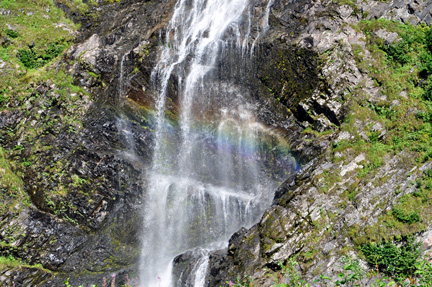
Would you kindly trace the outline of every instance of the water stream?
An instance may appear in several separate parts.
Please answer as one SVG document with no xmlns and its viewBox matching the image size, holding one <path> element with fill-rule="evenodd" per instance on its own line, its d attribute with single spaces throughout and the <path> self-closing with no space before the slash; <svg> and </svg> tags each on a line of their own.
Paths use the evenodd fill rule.
<svg viewBox="0 0 432 287">
<path fill-rule="evenodd" d="M 226 247 L 229 237 L 243 226 L 248 227 L 257 222 L 273 199 L 273 191 L 293 164 L 287 148 L 282 146 L 278 134 L 256 120 L 256 105 L 246 89 L 241 84 L 220 79 L 218 72 L 222 51 L 236 48 L 241 56 L 253 47 L 248 38 L 251 34 L 251 11 L 256 3 L 252 3 L 248 0 L 179 0 L 167 29 L 159 60 L 152 74 L 152 80 L 157 91 L 155 140 L 152 165 L 148 174 L 149 182 L 145 192 L 143 243 L 140 266 L 140 280 L 146 286 L 182 286 L 172 275 L 172 262 L 176 256 L 187 251 L 195 251 L 199 256 L 189 277 L 190 286 L 204 286 L 209 251 Z M 174 99 L 177 108 L 174 118 L 167 104 Z M 226 63 L 223 69 L 238 69 L 238 63 Z M 273 168 L 270 158 L 275 158 L 284 163 Z M 268 22 L 268 11 L 263 11 L 263 16 Z M 262 34 L 267 28 L 267 21 L 263 25 Z M 171 90 L 172 84 L 176 83 L 176 91 Z M 269 10 L 271 0 L 265 7 Z M 248 61 L 249 57 L 244 57 L 244 61 Z"/>
</svg>

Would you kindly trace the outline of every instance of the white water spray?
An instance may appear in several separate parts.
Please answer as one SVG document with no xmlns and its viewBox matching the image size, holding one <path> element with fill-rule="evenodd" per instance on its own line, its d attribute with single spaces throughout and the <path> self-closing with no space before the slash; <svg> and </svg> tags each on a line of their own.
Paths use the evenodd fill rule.
<svg viewBox="0 0 432 287">
<path fill-rule="evenodd" d="M 179 0 L 167 29 L 165 43 L 158 63 L 152 74 L 152 79 L 157 87 L 155 143 L 152 166 L 149 175 L 149 185 L 146 190 L 144 212 L 143 246 L 140 265 L 140 281 L 146 286 L 182 286 L 172 277 L 173 259 L 184 252 L 196 250 L 200 256 L 192 269 L 191 286 L 197 287 L 204 286 L 210 251 L 226 247 L 229 237 L 241 227 L 248 227 L 257 222 L 272 200 L 277 176 L 269 174 L 264 141 L 269 138 L 275 139 L 273 132 L 255 120 L 255 105 L 249 95 L 241 85 L 229 82 L 221 82 L 217 76 L 217 64 L 223 49 L 238 49 L 240 55 L 244 54 L 251 31 L 251 14 L 252 4 L 247 0 Z M 177 122 L 167 119 L 167 102 L 176 97 L 179 109 Z M 175 92 L 172 88 L 174 82 L 177 88 Z M 169 93 L 177 93 L 175 97 Z M 231 68 L 236 69 L 234 63 Z"/>
</svg>

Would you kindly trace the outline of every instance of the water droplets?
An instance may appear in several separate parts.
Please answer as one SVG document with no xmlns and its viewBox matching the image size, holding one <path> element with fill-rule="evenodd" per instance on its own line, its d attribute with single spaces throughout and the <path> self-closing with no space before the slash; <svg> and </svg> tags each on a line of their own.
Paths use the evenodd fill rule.
<svg viewBox="0 0 432 287">
<path fill-rule="evenodd" d="M 220 57 L 224 50 L 235 49 L 241 55 L 246 48 L 251 30 L 251 3 L 246 0 L 179 0 L 176 5 L 173 16 L 168 26 L 165 40 L 166 45 L 161 48 L 160 58 L 152 74 L 158 94 L 156 101 L 156 123 L 153 162 L 148 175 L 149 183 L 146 187 L 146 202 L 144 208 L 143 250 L 141 256 L 141 280 L 149 286 L 173 286 L 177 284 L 170 274 L 174 257 L 192 249 L 199 255 L 192 272 L 190 283 L 195 287 L 204 286 L 209 251 L 227 246 L 228 238 L 241 227 L 248 227 L 257 222 L 264 211 L 271 203 L 276 183 L 269 173 L 265 155 L 269 138 L 277 138 L 277 134 L 257 121 L 252 97 L 244 87 L 229 80 L 220 80 L 218 69 L 238 69 L 235 64 L 227 63 L 222 67 L 218 66 L 221 62 Z M 172 123 L 165 115 L 176 112 L 177 123 Z M 169 110 L 169 101 L 175 101 L 176 111 Z M 172 83 L 176 83 L 175 96 L 172 90 Z"/>
</svg>

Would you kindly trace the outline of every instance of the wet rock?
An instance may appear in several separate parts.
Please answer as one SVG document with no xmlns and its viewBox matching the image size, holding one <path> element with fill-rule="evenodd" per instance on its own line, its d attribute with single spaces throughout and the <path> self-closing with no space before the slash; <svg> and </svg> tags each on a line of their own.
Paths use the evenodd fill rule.
<svg viewBox="0 0 432 287">
<path fill-rule="evenodd" d="M 173 267 L 173 272 L 174 282 L 176 282 L 173 286 L 184 287 L 191 287 L 195 286 L 197 272 L 206 259 L 206 252 L 202 250 L 198 249 L 196 250 L 187 252 L 183 254 L 177 256 L 173 261 L 174 266 Z"/>
</svg>

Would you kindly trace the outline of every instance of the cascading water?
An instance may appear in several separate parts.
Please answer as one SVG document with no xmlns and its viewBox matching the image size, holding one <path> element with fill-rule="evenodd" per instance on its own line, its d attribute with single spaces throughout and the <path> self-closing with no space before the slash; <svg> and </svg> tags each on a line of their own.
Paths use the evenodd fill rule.
<svg viewBox="0 0 432 287">
<path fill-rule="evenodd" d="M 165 44 L 161 51 L 160 59 L 151 76 L 157 89 L 155 142 L 152 166 L 148 175 L 150 181 L 145 194 L 143 244 L 140 267 L 140 280 L 146 286 L 181 286 L 171 276 L 173 258 L 179 254 L 193 250 L 201 256 L 194 266 L 192 278 L 188 279 L 188 286 L 204 286 L 209 251 L 226 247 L 229 237 L 242 226 L 248 227 L 257 222 L 272 201 L 273 191 L 292 163 L 288 153 L 281 151 L 285 164 L 282 169 L 269 172 L 266 141 L 277 141 L 276 134 L 255 119 L 255 106 L 247 91 L 237 83 L 219 80 L 216 66 L 224 50 L 238 48 L 240 56 L 244 53 L 251 30 L 251 19 L 246 19 L 254 5 L 247 0 L 179 0 L 167 30 Z M 167 103 L 171 100 L 170 87 L 175 80 L 177 85 L 177 119 L 173 121 L 171 116 L 167 118 Z M 272 143 L 273 154 L 277 153 L 277 143 Z M 235 65 L 228 65 L 227 69 L 236 69 Z"/>
</svg>

